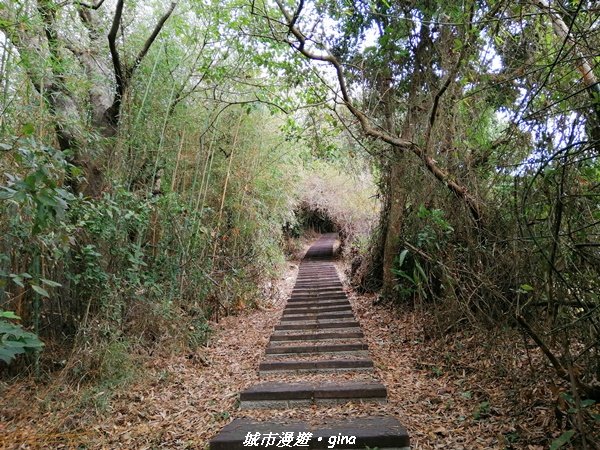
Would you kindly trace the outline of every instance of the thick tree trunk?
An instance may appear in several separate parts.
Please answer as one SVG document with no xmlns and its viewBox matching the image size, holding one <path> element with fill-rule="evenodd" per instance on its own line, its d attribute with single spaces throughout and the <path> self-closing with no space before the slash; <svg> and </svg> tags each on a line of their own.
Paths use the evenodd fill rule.
<svg viewBox="0 0 600 450">
<path fill-rule="evenodd" d="M 395 298 L 396 276 L 393 272 L 395 265 L 395 261 L 402 249 L 402 232 L 406 207 L 409 197 L 410 182 L 408 165 L 410 154 L 401 147 L 392 145 L 389 152 L 391 157 L 388 174 L 389 185 L 387 186 L 389 198 L 383 259 L 383 279 L 382 294 L 383 298 Z M 420 33 L 420 41 L 416 50 L 416 62 L 407 102 L 407 107 L 400 134 L 400 139 L 407 142 L 412 142 L 415 134 L 415 129 L 425 120 L 425 115 L 419 113 L 418 105 L 421 101 L 423 79 L 421 69 L 421 54 L 429 38 L 427 28 L 423 27 Z M 396 135 L 398 130 L 396 126 L 396 102 L 394 88 L 390 76 L 382 90 L 382 100 L 384 104 L 385 130 L 389 135 Z"/>
<path fill-rule="evenodd" d="M 93 12 L 102 6 L 103 0 L 93 4 L 77 2 L 76 7 L 82 24 L 88 32 L 89 41 L 83 46 L 77 40 L 67 39 L 59 33 L 61 29 L 60 14 L 61 9 L 71 7 L 64 3 L 59 3 L 52 0 L 31 0 L 31 7 L 36 9 L 43 25 L 42 31 L 30 25 L 19 26 L 29 20 L 22 16 L 24 9 L 18 9 L 10 3 L 0 9 L 0 29 L 19 51 L 25 70 L 35 88 L 46 103 L 54 119 L 57 143 L 62 150 L 70 150 L 73 155 L 70 162 L 81 169 L 86 179 L 82 184 L 75 178 L 67 181 L 74 192 L 93 197 L 100 196 L 104 188 L 103 161 L 108 146 L 104 143 L 98 144 L 90 136 L 90 127 L 99 136 L 106 138 L 114 137 L 118 131 L 123 99 L 128 91 L 134 72 L 139 66 L 175 8 L 176 3 L 172 2 L 167 10 L 159 20 L 131 65 L 122 64 L 117 47 L 117 33 L 122 30 L 121 14 L 124 6 L 124 0 L 118 0 L 112 26 L 108 38 L 112 67 L 108 63 L 103 51 L 108 39 L 100 32 L 101 27 Z M 80 94 L 67 88 L 65 68 L 71 63 L 69 52 L 76 58 L 87 77 L 87 98 L 79 98 Z"/>
<path fill-rule="evenodd" d="M 387 214 L 387 221 L 385 225 L 386 231 L 383 252 L 383 276 L 382 297 L 387 298 L 393 298 L 396 281 L 396 277 L 393 272 L 395 259 L 401 250 L 401 238 L 405 207 L 408 196 L 404 187 L 405 175 L 405 167 L 404 160 L 408 157 L 405 153 L 400 151 L 396 151 L 389 171 L 389 183 L 388 187 L 389 202 Z"/>
</svg>

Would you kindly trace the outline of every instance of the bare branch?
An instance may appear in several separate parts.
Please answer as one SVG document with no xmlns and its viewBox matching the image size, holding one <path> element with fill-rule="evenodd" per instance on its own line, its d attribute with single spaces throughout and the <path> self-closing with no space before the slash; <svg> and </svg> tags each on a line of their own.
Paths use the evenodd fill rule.
<svg viewBox="0 0 600 450">
<path fill-rule="evenodd" d="M 566 368 L 552 352 L 544 342 L 531 327 L 522 315 L 517 315 L 516 320 L 529 337 L 534 341 L 550 362 L 558 376 L 566 381 L 573 381 L 577 388 L 581 390 L 587 398 L 590 398 L 596 400 L 600 399 L 600 386 L 592 384 L 584 384 L 578 377 L 574 377 L 571 371 Z"/>
<path fill-rule="evenodd" d="M 289 32 L 296 39 L 293 41 L 285 38 L 284 42 L 310 60 L 325 62 L 330 64 L 335 70 L 339 88 L 344 104 L 359 121 L 365 135 L 381 140 L 394 146 L 403 151 L 411 151 L 422 160 L 425 166 L 432 175 L 441 182 L 456 196 L 466 204 L 478 228 L 480 227 L 482 220 L 481 206 L 479 200 L 472 196 L 466 187 L 452 180 L 449 174 L 439 167 L 436 161 L 421 148 L 411 141 L 392 134 L 373 126 L 367 115 L 355 106 L 350 97 L 342 64 L 331 52 L 322 45 L 324 53 L 318 54 L 306 48 L 307 38 L 292 22 L 294 18 L 280 0 L 275 1 L 286 20 Z"/>
<path fill-rule="evenodd" d="M 566 42 L 570 42 L 575 47 L 576 54 L 579 59 L 579 64 L 577 64 L 577 68 L 581 74 L 583 82 L 587 87 L 596 91 L 598 90 L 598 81 L 590 64 L 583 54 L 578 45 L 574 40 L 571 34 L 571 30 L 559 15 L 553 11 L 549 4 L 546 0 L 534 0 L 534 3 L 543 11 L 547 12 L 552 23 L 555 34 Z"/>
<path fill-rule="evenodd" d="M 140 64 L 148 52 L 151 46 L 157 37 L 163 27 L 165 23 L 171 15 L 177 5 L 177 2 L 171 2 L 169 9 L 165 13 L 159 20 L 154 29 L 152 33 L 146 41 L 143 47 L 136 58 L 130 70 L 133 72 Z"/>
<path fill-rule="evenodd" d="M 124 4 L 124 0 L 118 0 L 110 31 L 108 35 L 109 46 L 115 74 L 116 90 L 113 103 L 106 113 L 109 121 L 114 125 L 118 124 L 122 99 L 135 71 L 139 66 L 153 44 L 168 18 L 169 18 L 177 4 L 176 2 L 172 2 L 168 10 L 159 20 L 153 31 L 146 41 L 143 47 L 130 67 L 123 66 L 116 44 L 117 35 L 120 28 Z"/>
<path fill-rule="evenodd" d="M 116 85 L 116 97 L 121 98 L 123 93 L 124 93 L 125 87 L 124 71 L 116 45 L 116 40 L 121 21 L 124 4 L 124 0 L 118 0 L 111 28 L 108 34 L 109 47 L 114 68 Z"/>
<path fill-rule="evenodd" d="M 292 27 L 295 26 L 296 23 L 301 13 L 304 6 L 304 0 L 301 0 L 299 3 L 298 7 L 295 12 L 290 22 L 290 26 Z"/>
<path fill-rule="evenodd" d="M 95 4 L 91 4 L 84 2 L 75 0 L 74 4 L 80 7 L 86 8 L 88 9 L 97 10 L 101 7 L 105 0 L 100 0 L 96 3 Z"/>
</svg>

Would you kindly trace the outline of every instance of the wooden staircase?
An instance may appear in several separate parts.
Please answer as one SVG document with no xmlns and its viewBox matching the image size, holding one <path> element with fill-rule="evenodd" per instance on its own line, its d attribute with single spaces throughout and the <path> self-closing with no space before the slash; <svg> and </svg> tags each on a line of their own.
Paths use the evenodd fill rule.
<svg viewBox="0 0 600 450">
<path fill-rule="evenodd" d="M 363 373 L 372 374 L 373 367 L 360 325 L 355 319 L 350 304 L 333 263 L 336 233 L 324 235 L 311 246 L 300 265 L 298 277 L 279 324 L 275 329 L 265 353 L 265 359 L 259 366 L 259 376 L 272 378 L 278 374 L 291 374 L 332 373 Z M 352 449 L 376 448 L 409 450 L 409 437 L 406 430 L 393 416 L 377 416 L 372 417 L 341 418 L 334 420 L 321 421 L 316 425 L 296 420 L 260 421 L 249 419 L 235 419 L 210 441 L 210 450 L 231 450 L 255 448 L 280 449 L 284 447 Z M 353 402 L 386 402 L 387 389 L 371 375 L 369 379 L 357 381 L 334 381 L 326 383 L 266 381 L 251 387 L 240 394 L 240 409 L 276 409 L 305 408 L 310 414 L 310 407 L 326 407 Z"/>
</svg>

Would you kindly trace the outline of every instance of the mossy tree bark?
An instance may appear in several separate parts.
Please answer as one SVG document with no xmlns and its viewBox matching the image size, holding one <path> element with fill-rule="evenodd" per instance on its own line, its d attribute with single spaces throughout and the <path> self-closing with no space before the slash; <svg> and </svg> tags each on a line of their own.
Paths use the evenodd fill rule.
<svg viewBox="0 0 600 450">
<path fill-rule="evenodd" d="M 35 89 L 43 99 L 53 119 L 57 142 L 61 150 L 70 150 L 72 154 L 71 162 L 82 170 L 85 176 L 85 184 L 80 185 L 74 176 L 70 183 L 73 190 L 92 196 L 99 196 L 104 185 L 102 162 L 108 144 L 98 144 L 97 138 L 109 139 L 115 136 L 119 129 L 123 102 L 127 95 L 134 74 L 177 5 L 173 2 L 157 22 L 132 63 L 124 64 L 117 47 L 118 33 L 123 31 L 122 16 L 125 0 L 119 0 L 113 13 L 109 35 L 104 35 L 102 22 L 98 16 L 105 0 L 92 4 L 78 2 L 68 3 L 49 0 L 36 0 L 23 3 L 7 2 L 0 10 L 0 29 L 19 52 L 22 66 Z M 69 78 L 78 71 L 85 74 L 85 80 L 78 80 L 77 89 Z M 68 14 L 77 16 L 80 20 L 72 28 L 67 26 Z M 85 93 L 77 92 L 83 85 Z"/>
</svg>

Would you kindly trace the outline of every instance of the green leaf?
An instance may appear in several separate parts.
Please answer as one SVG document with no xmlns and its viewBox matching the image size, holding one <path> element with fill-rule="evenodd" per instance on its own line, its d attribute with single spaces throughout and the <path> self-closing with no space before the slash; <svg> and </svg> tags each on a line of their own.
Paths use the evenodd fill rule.
<svg viewBox="0 0 600 450">
<path fill-rule="evenodd" d="M 23 283 L 22 277 L 19 277 L 21 276 L 15 274 L 11 274 L 10 277 L 14 283 L 21 287 L 25 287 Z"/>
<path fill-rule="evenodd" d="M 17 315 L 12 311 L 0 311 L 0 318 L 11 319 L 20 320 L 21 318 L 21 317 Z"/>
<path fill-rule="evenodd" d="M 21 348 L 22 349 L 16 348 L 8 348 L 4 346 L 0 347 L 0 360 L 4 361 L 5 363 L 9 364 L 14 357 L 19 354 L 25 353 L 25 350 Z"/>
<path fill-rule="evenodd" d="M 37 195 L 36 200 L 45 206 L 54 207 L 58 206 L 58 202 L 56 198 L 53 197 L 47 193 L 42 191 Z"/>
<path fill-rule="evenodd" d="M 22 127 L 21 131 L 24 136 L 30 136 L 35 132 L 35 128 L 33 124 L 31 123 L 25 123 Z"/>
<path fill-rule="evenodd" d="M 398 261 L 398 266 L 400 269 L 403 265 L 405 259 L 408 254 L 408 250 L 406 249 L 404 249 L 400 254 Z"/>
<path fill-rule="evenodd" d="M 45 297 L 49 297 L 50 296 L 48 292 L 43 288 L 38 285 L 35 285 L 33 284 L 31 285 L 34 291 L 40 295 Z"/>
<path fill-rule="evenodd" d="M 40 278 L 40 281 L 44 284 L 51 287 L 61 287 L 62 285 L 60 283 L 50 280 L 44 278 Z"/>
<path fill-rule="evenodd" d="M 571 440 L 576 431 L 572 430 L 567 430 L 569 431 L 564 432 L 560 437 L 553 441 L 551 445 L 549 450 L 556 450 L 562 447 Z"/>
<path fill-rule="evenodd" d="M 533 291 L 534 289 L 531 285 L 527 284 L 524 284 L 520 286 L 520 288 L 521 290 L 527 292 Z"/>
<path fill-rule="evenodd" d="M 2 187 L 3 190 L 0 190 L 0 200 L 6 200 L 11 198 L 15 196 L 16 191 L 12 189 L 6 187 Z"/>
<path fill-rule="evenodd" d="M 81 176 L 83 174 L 83 170 L 76 166 L 72 166 L 68 168 L 71 173 L 71 176 L 73 176 L 73 178 L 77 178 Z"/>
</svg>

